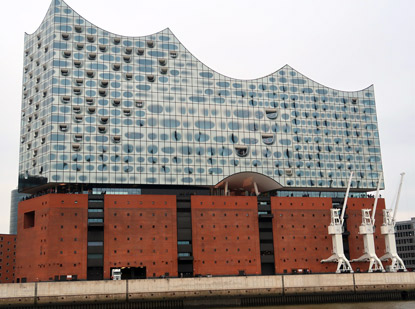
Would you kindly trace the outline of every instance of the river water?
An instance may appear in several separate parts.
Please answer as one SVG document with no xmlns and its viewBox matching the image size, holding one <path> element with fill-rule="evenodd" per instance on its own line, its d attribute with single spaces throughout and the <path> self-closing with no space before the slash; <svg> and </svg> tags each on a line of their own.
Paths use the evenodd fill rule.
<svg viewBox="0 0 415 309">
<path fill-rule="evenodd" d="M 372 302 L 350 303 L 337 303 L 323 304 L 301 305 L 292 305 L 276 306 L 254 307 L 239 307 L 237 308 L 252 309 L 313 309 L 415 309 L 415 301 L 394 301 L 392 302 Z"/>
</svg>

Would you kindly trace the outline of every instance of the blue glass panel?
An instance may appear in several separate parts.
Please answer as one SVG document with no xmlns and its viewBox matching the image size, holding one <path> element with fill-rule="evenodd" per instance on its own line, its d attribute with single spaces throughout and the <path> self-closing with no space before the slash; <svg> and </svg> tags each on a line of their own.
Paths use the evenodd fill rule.
<svg viewBox="0 0 415 309">
<path fill-rule="evenodd" d="M 217 103 L 221 104 L 225 102 L 225 99 L 223 98 L 214 98 L 211 100 L 215 103 Z"/>
<path fill-rule="evenodd" d="M 229 87 L 230 85 L 230 83 L 228 82 L 217 82 L 216 84 L 220 87 Z"/>
<path fill-rule="evenodd" d="M 209 139 L 209 135 L 202 133 L 196 133 L 195 136 L 195 140 L 199 142 L 207 142 Z"/>
<path fill-rule="evenodd" d="M 365 124 L 365 129 L 368 130 L 376 130 L 377 128 L 376 124 L 367 124 L 366 126 Z"/>
<path fill-rule="evenodd" d="M 50 140 L 53 141 L 65 141 L 65 135 L 61 134 L 57 134 L 53 133 L 52 135 L 51 133 L 51 137 Z"/>
<path fill-rule="evenodd" d="M 180 121 L 177 120 L 172 118 L 166 118 L 161 120 L 161 124 L 163 127 L 170 128 L 174 128 L 179 126 L 180 125 Z"/>
<path fill-rule="evenodd" d="M 101 60 L 106 61 L 114 61 L 115 59 L 115 57 L 111 55 L 105 54 L 103 55 L 101 55 L 100 58 Z"/>
<path fill-rule="evenodd" d="M 133 45 L 132 41 L 128 40 L 124 40 L 123 43 L 124 46 L 129 47 Z"/>
<path fill-rule="evenodd" d="M 68 165 L 67 163 L 56 163 L 55 165 L 54 163 L 54 168 L 58 170 L 67 170 L 69 166 Z"/>
<path fill-rule="evenodd" d="M 328 91 L 325 89 L 316 89 L 316 93 L 321 94 L 319 95 L 324 95 L 328 94 Z"/>
<path fill-rule="evenodd" d="M 127 132 L 126 134 L 125 132 L 125 137 L 129 139 L 141 139 L 143 138 L 143 134 L 138 132 Z"/>
<path fill-rule="evenodd" d="M 68 23 L 72 20 L 70 18 L 59 16 L 55 16 L 54 18 L 54 22 L 59 23 Z"/>
<path fill-rule="evenodd" d="M 121 50 L 121 48 L 115 46 L 111 48 L 111 51 L 114 53 L 119 53 Z"/>
<path fill-rule="evenodd" d="M 223 147 L 219 149 L 219 155 L 224 156 L 230 156 L 232 154 L 232 150 L 226 147 Z"/>
<path fill-rule="evenodd" d="M 160 149 L 163 150 L 161 151 L 167 154 L 173 154 L 175 151 L 176 150 L 172 147 L 164 147 Z"/>
<path fill-rule="evenodd" d="M 169 41 L 170 39 L 170 37 L 169 36 L 161 35 L 159 36 L 159 40 L 164 41 Z"/>
<path fill-rule="evenodd" d="M 306 83 L 306 80 L 304 79 L 298 78 L 295 78 L 291 79 L 291 81 L 294 85 L 295 84 L 301 85 Z"/>
<path fill-rule="evenodd" d="M 51 119 L 51 122 L 66 122 L 67 117 L 63 115 L 52 115 L 50 119 Z"/>
<path fill-rule="evenodd" d="M 258 139 L 254 138 L 243 138 L 241 139 L 242 143 L 249 145 L 252 144 L 256 144 L 258 143 Z"/>
<path fill-rule="evenodd" d="M 374 147 L 369 147 L 368 150 L 370 153 L 380 153 L 380 148 Z"/>
<path fill-rule="evenodd" d="M 241 109 L 239 110 L 234 111 L 234 115 L 237 117 L 242 118 L 250 118 L 251 116 L 251 112 L 248 110 Z"/>
<path fill-rule="evenodd" d="M 106 38 L 99 38 L 98 42 L 101 44 L 108 44 L 109 40 Z"/>
<path fill-rule="evenodd" d="M 54 42 L 53 45 L 53 49 L 62 49 L 66 50 L 68 48 L 67 43 L 59 42 Z"/>
<path fill-rule="evenodd" d="M 149 105 L 148 108 L 149 112 L 154 113 L 155 113 L 159 114 L 163 112 L 163 107 L 161 105 L 153 104 L 154 105 Z"/>
<path fill-rule="evenodd" d="M 138 62 L 138 64 L 145 66 L 150 66 L 155 65 L 155 61 L 150 59 L 140 59 L 136 62 Z"/>
<path fill-rule="evenodd" d="M 96 95 L 96 91 L 94 90 L 87 90 L 85 93 L 87 97 L 94 97 Z"/>
<path fill-rule="evenodd" d="M 237 122 L 232 121 L 228 123 L 228 128 L 231 130 L 239 130 L 240 128 L 240 124 Z"/>
<path fill-rule="evenodd" d="M 200 72 L 199 75 L 204 78 L 212 78 L 213 76 L 214 75 L 210 72 Z"/>
<path fill-rule="evenodd" d="M 193 148 L 189 146 L 183 146 L 179 147 L 179 152 L 184 155 L 191 155 L 193 151 Z"/>
<path fill-rule="evenodd" d="M 129 91 L 125 91 L 123 94 L 124 97 L 129 98 L 133 97 L 133 93 Z"/>
<path fill-rule="evenodd" d="M 195 122 L 195 126 L 200 129 L 210 129 L 214 128 L 215 125 L 214 122 L 206 120 L 199 120 Z"/>
<path fill-rule="evenodd" d="M 145 66 L 142 66 L 138 67 L 138 70 L 141 72 L 151 73 L 154 72 L 154 68 Z"/>
<path fill-rule="evenodd" d="M 197 96 L 190 96 L 189 98 L 192 102 L 201 103 L 205 102 L 206 100 L 206 98 L 205 97 Z"/>
<path fill-rule="evenodd" d="M 148 55 L 152 56 L 153 57 L 161 58 L 166 57 L 166 53 L 161 51 L 157 51 L 152 50 L 148 51 Z"/>
<path fill-rule="evenodd" d="M 53 66 L 60 67 L 64 67 L 68 66 L 68 62 L 67 61 L 57 60 L 53 60 Z"/>
<path fill-rule="evenodd" d="M 174 44 L 164 43 L 159 45 L 161 46 L 160 47 L 163 49 L 174 50 L 178 49 L 178 46 Z"/>
<path fill-rule="evenodd" d="M 208 170 L 209 174 L 222 174 L 223 172 L 222 168 L 211 168 Z"/>
<path fill-rule="evenodd" d="M 107 65 L 101 64 L 93 63 L 89 65 L 89 68 L 95 70 L 105 70 L 109 67 Z"/>
</svg>

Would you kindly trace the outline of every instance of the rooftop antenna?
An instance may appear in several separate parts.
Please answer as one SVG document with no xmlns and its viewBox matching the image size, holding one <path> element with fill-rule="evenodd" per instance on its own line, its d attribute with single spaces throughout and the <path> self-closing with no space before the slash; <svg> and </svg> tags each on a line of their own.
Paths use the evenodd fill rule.
<svg viewBox="0 0 415 309">
<path fill-rule="evenodd" d="M 344 220 L 345 210 L 347 203 L 349 192 L 351 185 L 353 174 L 353 172 L 351 172 L 345 196 L 342 209 L 340 215 L 340 209 L 334 208 L 330 209 L 331 217 L 331 222 L 328 228 L 328 234 L 332 235 L 333 253 L 328 259 L 324 259 L 321 261 L 322 263 L 331 262 L 338 262 L 337 266 L 336 273 L 347 272 L 353 273 L 353 270 L 349 262 L 344 253 L 343 243 L 343 239 L 344 225 L 343 227 Z"/>
<path fill-rule="evenodd" d="M 392 209 L 383 209 L 383 223 L 381 227 L 381 234 L 385 236 L 386 253 L 379 259 L 382 261 L 386 261 L 391 259 L 391 264 L 387 266 L 388 271 L 392 272 L 403 271 L 407 272 L 407 270 L 401 258 L 398 256 L 397 251 L 395 237 L 395 231 L 396 217 L 398 206 L 403 180 L 405 174 L 406 173 L 402 172 L 397 196 L 393 213 L 392 216 Z"/>
<path fill-rule="evenodd" d="M 351 262 L 363 262 L 370 261 L 368 272 L 379 271 L 385 272 L 382 264 L 380 260 L 376 254 L 374 241 L 375 223 L 375 216 L 379 193 L 382 176 L 382 172 L 380 174 L 377 187 L 376 196 L 374 203 L 373 209 L 372 216 L 370 216 L 370 209 L 362 209 L 362 222 L 359 228 L 359 234 L 363 235 L 364 245 L 364 254 L 360 257 L 356 259 L 351 260 Z"/>
</svg>

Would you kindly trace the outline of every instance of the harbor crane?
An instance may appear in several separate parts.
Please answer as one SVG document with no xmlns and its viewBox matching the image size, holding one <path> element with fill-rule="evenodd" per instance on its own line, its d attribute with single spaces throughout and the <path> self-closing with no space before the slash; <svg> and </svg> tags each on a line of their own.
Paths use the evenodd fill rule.
<svg viewBox="0 0 415 309">
<path fill-rule="evenodd" d="M 364 254 L 360 257 L 356 259 L 351 260 L 351 262 L 370 262 L 368 272 L 378 271 L 385 272 L 385 270 L 380 260 L 376 254 L 374 241 L 375 223 L 375 217 L 377 205 L 379 197 L 379 193 L 382 176 L 381 172 L 378 182 L 375 200 L 374 202 L 372 215 L 370 214 L 371 210 L 369 209 L 362 209 L 362 222 L 359 228 L 359 234 L 363 235 L 364 245 Z"/>
<path fill-rule="evenodd" d="M 353 273 L 353 270 L 349 262 L 344 253 L 343 242 L 344 222 L 344 218 L 349 192 L 351 185 L 353 174 L 353 172 L 351 172 L 345 196 L 342 209 L 340 215 L 340 209 L 334 208 L 330 209 L 331 217 L 331 222 L 328 228 L 328 233 L 332 236 L 333 254 L 328 258 L 321 261 L 322 263 L 333 262 L 338 262 L 337 266 L 336 273 L 347 272 Z"/>
<path fill-rule="evenodd" d="M 401 177 L 396 200 L 392 216 L 392 209 L 383 209 L 383 223 L 381 227 L 381 234 L 385 236 L 386 253 L 379 259 L 382 261 L 386 261 L 391 258 L 391 264 L 387 268 L 389 272 L 405 271 L 406 273 L 407 270 L 401 258 L 398 256 L 397 251 L 395 237 L 395 231 L 396 217 L 400 195 L 402 186 L 403 180 L 405 173 L 400 173 Z"/>
</svg>

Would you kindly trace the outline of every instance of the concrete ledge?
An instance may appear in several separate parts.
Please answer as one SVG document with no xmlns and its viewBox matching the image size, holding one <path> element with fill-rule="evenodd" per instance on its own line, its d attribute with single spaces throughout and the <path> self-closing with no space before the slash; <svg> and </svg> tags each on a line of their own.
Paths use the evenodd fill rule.
<svg viewBox="0 0 415 309">
<path fill-rule="evenodd" d="M 247 290 L 220 290 L 200 291 L 174 292 L 145 293 L 132 293 L 128 295 L 128 299 L 133 301 L 136 300 L 155 300 L 178 299 L 191 299 L 196 298 L 201 299 L 215 297 L 220 298 L 225 297 L 230 298 L 228 297 L 242 296 L 246 297 L 251 296 L 257 296 L 278 295 L 282 296 L 281 290 L 273 289 L 263 290 L 265 289 L 251 289 Z"/>
<path fill-rule="evenodd" d="M 285 276 L 283 277 L 284 283 L 284 294 L 322 293 L 329 292 L 354 292 L 354 285 L 353 274 L 323 274 L 319 275 L 297 275 Z"/>
<path fill-rule="evenodd" d="M 21 305 L 30 305 L 34 303 L 35 292 L 35 288 L 36 284 L 34 283 L 6 283 L 4 284 L 0 284 L 0 306 Z"/>
<path fill-rule="evenodd" d="M 355 273 L 355 287 L 357 292 L 371 291 L 378 290 L 387 290 L 392 291 L 411 290 L 415 289 L 415 272 L 399 272 L 397 273 Z"/>
<path fill-rule="evenodd" d="M 128 284 L 128 295 L 129 299 L 174 298 L 186 298 L 197 297 L 220 296 L 249 295 L 276 294 L 282 294 L 282 276 L 256 276 L 254 277 L 223 277 L 201 278 L 168 279 L 162 280 L 157 279 L 139 280 L 130 280 Z"/>
<path fill-rule="evenodd" d="M 244 303 L 251 304 L 261 304 L 265 301 L 280 303 L 288 303 L 293 299 L 320 299 L 322 303 L 325 299 L 333 301 L 335 297 L 339 301 L 367 299 L 375 299 L 386 294 L 397 299 L 406 296 L 415 297 L 415 293 L 409 295 L 415 288 L 415 273 L 359 273 L 357 274 L 326 274 L 258 276 L 247 276 L 200 278 L 178 278 L 111 281 L 85 281 L 0 284 L 0 307 L 6 307 L 20 305 L 68 304 L 69 303 L 84 304 L 114 302 L 122 304 L 129 300 L 140 302 L 178 302 L 191 306 L 201 301 L 205 304 L 226 305 Z"/>
<path fill-rule="evenodd" d="M 37 298 L 36 300 L 38 304 L 62 303 L 85 302 L 112 301 L 126 301 L 127 298 L 126 293 L 126 287 L 127 281 L 75 281 L 71 282 L 41 282 L 37 283 Z"/>
<path fill-rule="evenodd" d="M 180 292 L 194 291 L 225 290 L 249 289 L 258 288 L 262 289 L 267 288 L 280 288 L 282 291 L 282 281 L 281 276 L 237 276 L 233 277 L 214 277 L 208 278 L 204 277 L 200 278 L 176 278 L 160 280 L 161 279 L 129 280 L 128 288 L 129 293 L 140 292 Z"/>
</svg>

